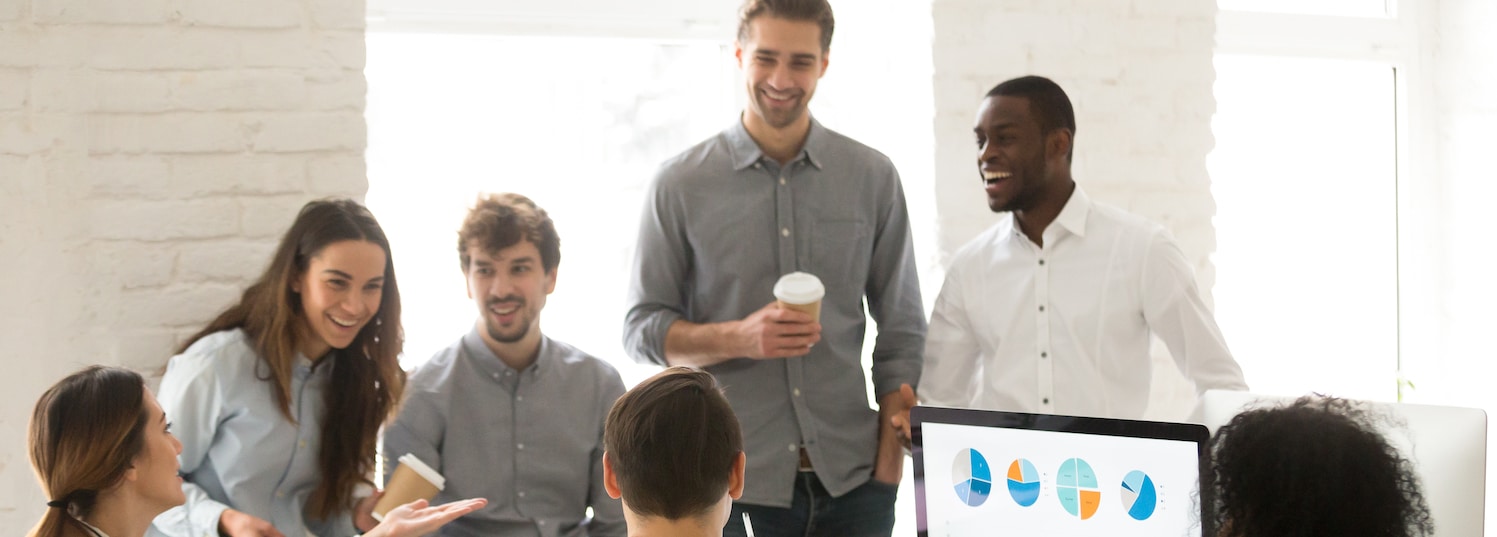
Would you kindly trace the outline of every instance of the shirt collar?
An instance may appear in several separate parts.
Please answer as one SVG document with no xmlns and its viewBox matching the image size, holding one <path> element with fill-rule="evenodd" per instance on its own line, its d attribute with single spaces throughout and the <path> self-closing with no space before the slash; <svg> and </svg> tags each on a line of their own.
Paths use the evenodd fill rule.
<svg viewBox="0 0 1497 537">
<path fill-rule="evenodd" d="M 1070 233 L 1079 237 L 1084 237 L 1086 224 L 1093 204 L 1080 185 L 1076 184 L 1071 195 L 1052 223 L 1048 226 L 1043 234 L 1047 245 L 1062 231 Z M 1023 232 L 1019 224 L 1017 213 L 1010 213 L 1009 226 L 1009 234 L 1014 237 L 1023 238 Z"/>
<path fill-rule="evenodd" d="M 740 117 L 725 133 L 728 143 L 735 172 L 740 171 L 760 162 L 765 156 L 762 150 L 747 131 Z M 809 130 L 800 155 L 791 162 L 804 158 L 819 170 L 823 168 L 818 156 L 825 151 L 830 133 L 815 119 L 811 117 Z"/>
<path fill-rule="evenodd" d="M 483 340 L 477 325 L 462 338 L 462 346 L 468 355 L 475 358 L 478 365 L 483 371 L 491 374 L 514 370 L 497 357 Z M 549 339 L 543 335 L 538 348 L 536 360 L 522 371 L 515 372 L 524 375 L 537 376 L 545 372 L 553 349 Z"/>
<path fill-rule="evenodd" d="M 1078 183 L 1066 204 L 1051 225 L 1058 225 L 1063 229 L 1077 236 L 1084 236 L 1087 220 L 1093 204 Z"/>
</svg>

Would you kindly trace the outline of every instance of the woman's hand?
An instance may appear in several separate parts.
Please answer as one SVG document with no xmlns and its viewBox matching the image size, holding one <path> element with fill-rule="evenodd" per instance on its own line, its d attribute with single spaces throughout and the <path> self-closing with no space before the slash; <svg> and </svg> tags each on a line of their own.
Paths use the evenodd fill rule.
<svg viewBox="0 0 1497 537">
<path fill-rule="evenodd" d="M 427 500 L 419 500 L 396 507 L 385 514 L 383 522 L 364 534 L 367 537 L 415 537 L 432 532 L 455 519 L 484 507 L 487 503 L 487 499 L 470 499 L 456 501 L 438 506 L 428 506 Z"/>
<path fill-rule="evenodd" d="M 220 533 L 232 537 L 286 537 L 275 528 L 267 521 L 233 509 L 227 509 L 220 515 L 219 528 Z"/>
</svg>

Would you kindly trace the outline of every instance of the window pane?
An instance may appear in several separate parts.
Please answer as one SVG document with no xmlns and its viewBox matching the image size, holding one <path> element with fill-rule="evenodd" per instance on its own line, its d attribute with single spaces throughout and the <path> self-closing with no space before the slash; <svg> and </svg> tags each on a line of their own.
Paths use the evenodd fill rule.
<svg viewBox="0 0 1497 537">
<path fill-rule="evenodd" d="M 1242 11 L 1285 14 L 1342 16 L 1353 17 L 1385 17 L 1391 14 L 1392 0 L 1218 0 L 1219 8 L 1224 11 Z"/>
<path fill-rule="evenodd" d="M 1212 123 L 1217 145 L 1207 160 L 1219 213 L 1214 220 L 1218 236 L 1216 303 L 1218 320 L 1254 391 L 1289 394 L 1317 391 L 1355 398 L 1390 400 L 1396 397 L 1397 348 L 1395 80 L 1393 68 L 1385 63 L 1338 60 L 1217 55 L 1217 113 Z"/>
<path fill-rule="evenodd" d="M 556 288 L 542 315 L 545 333 L 616 364 L 630 386 L 655 370 L 627 360 L 620 341 L 629 260 L 635 243 L 642 192 L 659 162 L 720 130 L 733 119 L 731 56 L 717 43 L 663 43 L 647 41 L 369 32 L 368 37 L 368 202 L 390 237 L 399 274 L 407 340 L 402 362 L 407 368 L 423 362 L 473 327 L 477 306 L 468 299 L 456 251 L 456 229 L 477 192 L 518 192 L 533 199 L 553 216 L 561 238 L 563 256 Z"/>
</svg>

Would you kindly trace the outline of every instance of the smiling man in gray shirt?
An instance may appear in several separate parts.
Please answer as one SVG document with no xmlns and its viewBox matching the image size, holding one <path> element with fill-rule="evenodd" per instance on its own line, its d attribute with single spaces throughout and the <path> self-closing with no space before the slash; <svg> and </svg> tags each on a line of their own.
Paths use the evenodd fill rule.
<svg viewBox="0 0 1497 537">
<path fill-rule="evenodd" d="M 887 156 L 814 122 L 806 107 L 826 67 L 833 22 L 826 0 L 750 0 L 742 8 L 736 54 L 749 90 L 748 107 L 730 128 L 666 162 L 647 191 L 624 327 L 625 348 L 640 362 L 704 367 L 719 379 L 742 425 L 747 456 L 747 484 L 724 535 L 744 535 L 741 512 L 751 514 L 757 535 L 888 535 L 892 527 L 895 490 L 902 473 L 903 451 L 890 419 L 907 412 L 918 380 L 926 326 L 914 262 L 905 200 L 897 173 Z M 781 275 L 796 271 L 815 273 L 827 286 L 819 323 L 806 314 L 775 307 L 771 288 Z M 871 372 L 880 412 L 870 409 L 861 363 L 865 327 L 864 306 L 878 325 Z"/>
<path fill-rule="evenodd" d="M 489 506 L 441 529 L 440 536 L 621 537 L 626 533 L 620 502 L 608 496 L 602 485 L 603 423 L 614 401 L 625 391 L 615 368 L 571 346 L 542 335 L 539 315 L 556 283 L 560 252 L 556 229 L 547 214 L 527 198 L 512 193 L 480 197 L 459 231 L 459 252 L 469 294 L 479 307 L 480 319 L 468 334 L 417 369 L 410 377 L 406 399 L 396 422 L 385 431 L 383 454 L 389 463 L 411 452 L 446 476 L 446 487 L 432 503 L 446 502 L 448 498 L 487 497 Z M 589 522 L 585 516 L 589 506 L 595 514 Z"/>
</svg>

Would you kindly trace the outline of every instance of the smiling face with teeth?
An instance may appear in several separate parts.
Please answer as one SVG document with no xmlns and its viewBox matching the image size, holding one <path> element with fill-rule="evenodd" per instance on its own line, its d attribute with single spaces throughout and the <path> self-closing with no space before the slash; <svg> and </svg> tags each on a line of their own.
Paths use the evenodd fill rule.
<svg viewBox="0 0 1497 537">
<path fill-rule="evenodd" d="M 331 243 L 309 259 L 307 270 L 292 282 L 292 289 L 299 297 L 303 322 L 298 334 L 297 349 L 310 359 L 317 360 L 333 348 L 343 349 L 349 346 L 379 310 L 383 297 L 387 254 L 378 244 L 362 240 L 344 240 Z"/>
<path fill-rule="evenodd" d="M 978 149 L 977 163 L 990 208 L 993 212 L 1023 212 L 1059 200 L 1055 212 L 1064 204 L 1070 192 L 1069 165 L 1067 161 L 1070 139 L 1069 131 L 1054 129 L 1046 133 L 1026 97 L 1000 95 L 986 98 L 979 109 L 975 132 Z"/>
<path fill-rule="evenodd" d="M 532 345 L 538 345 L 541 334 L 539 327 L 540 315 L 549 294 L 555 289 L 557 269 L 544 270 L 540 251 L 534 243 L 525 239 L 495 252 L 486 252 L 475 240 L 469 243 L 466 250 L 470 260 L 467 271 L 467 293 L 478 305 L 482 335 L 491 348 L 502 357 L 508 353 L 498 352 L 504 347 L 518 344 L 517 350 L 528 352 Z"/>
<path fill-rule="evenodd" d="M 752 133 L 766 127 L 775 130 L 791 129 L 802 133 L 809 125 L 808 104 L 828 64 L 827 53 L 822 48 L 820 26 L 813 20 L 792 20 L 765 14 L 750 21 L 746 40 L 736 44 L 735 56 L 743 73 L 749 94 L 749 113 L 744 116 L 745 127 Z"/>
</svg>

